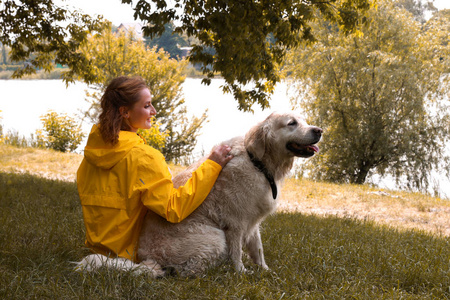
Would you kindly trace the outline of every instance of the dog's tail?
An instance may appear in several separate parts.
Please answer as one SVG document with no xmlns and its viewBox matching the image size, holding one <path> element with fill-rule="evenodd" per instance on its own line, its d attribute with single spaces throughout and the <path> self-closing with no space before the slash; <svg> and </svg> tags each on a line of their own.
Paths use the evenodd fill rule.
<svg viewBox="0 0 450 300">
<path fill-rule="evenodd" d="M 96 271 L 102 267 L 115 270 L 131 272 L 136 275 L 145 273 L 148 274 L 154 278 L 162 277 L 166 274 L 159 265 L 155 262 L 151 262 L 147 261 L 139 264 L 135 263 L 130 260 L 121 257 L 115 258 L 110 258 L 106 256 L 98 254 L 92 254 L 85 257 L 79 262 L 71 262 L 75 264 L 74 271 L 79 272 L 89 272 Z"/>
</svg>

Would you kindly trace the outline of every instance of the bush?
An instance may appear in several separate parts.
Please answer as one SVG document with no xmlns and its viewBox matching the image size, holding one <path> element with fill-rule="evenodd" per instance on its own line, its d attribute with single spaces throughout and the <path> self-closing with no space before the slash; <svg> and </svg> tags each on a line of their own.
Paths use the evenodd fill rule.
<svg viewBox="0 0 450 300">
<path fill-rule="evenodd" d="M 153 118 L 152 121 L 152 127 L 149 129 L 138 129 L 137 133 L 145 140 L 147 144 L 160 151 L 165 147 L 166 143 L 166 139 L 169 135 L 168 130 L 165 130 L 161 132 L 161 123 Z"/>
<path fill-rule="evenodd" d="M 75 120 L 66 114 L 58 114 L 50 110 L 46 115 L 40 117 L 43 125 L 43 130 L 36 130 L 37 145 L 35 146 L 49 148 L 59 151 L 64 152 L 68 150 L 72 152 L 75 151 L 85 135 L 81 130 L 81 124 L 76 124 Z"/>
</svg>

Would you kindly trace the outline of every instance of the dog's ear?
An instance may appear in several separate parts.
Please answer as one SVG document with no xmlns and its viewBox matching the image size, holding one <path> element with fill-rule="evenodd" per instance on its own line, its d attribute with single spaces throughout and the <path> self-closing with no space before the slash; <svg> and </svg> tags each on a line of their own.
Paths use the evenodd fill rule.
<svg viewBox="0 0 450 300">
<path fill-rule="evenodd" d="M 246 150 L 253 154 L 256 159 L 261 160 L 265 153 L 266 144 L 266 140 L 267 124 L 262 123 L 255 126 L 250 129 L 245 136 L 244 143 Z"/>
</svg>

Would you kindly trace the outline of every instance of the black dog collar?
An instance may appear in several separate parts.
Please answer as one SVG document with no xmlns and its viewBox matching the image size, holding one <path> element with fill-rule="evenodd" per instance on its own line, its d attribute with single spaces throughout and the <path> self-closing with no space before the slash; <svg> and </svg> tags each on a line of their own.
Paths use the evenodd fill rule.
<svg viewBox="0 0 450 300">
<path fill-rule="evenodd" d="M 253 154 L 248 151 L 247 152 L 251 161 L 256 168 L 264 174 L 270 185 L 272 190 L 273 199 L 276 199 L 277 195 L 277 188 L 274 178 L 266 168 L 264 164 L 259 160 L 254 157 Z"/>
</svg>

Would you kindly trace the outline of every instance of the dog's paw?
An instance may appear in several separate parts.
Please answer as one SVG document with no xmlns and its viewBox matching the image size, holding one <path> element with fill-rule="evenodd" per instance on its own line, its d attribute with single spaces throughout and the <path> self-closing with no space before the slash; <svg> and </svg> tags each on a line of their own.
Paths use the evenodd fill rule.
<svg viewBox="0 0 450 300">
<path fill-rule="evenodd" d="M 249 270 L 245 268 L 245 266 L 241 263 L 242 264 L 237 264 L 239 265 L 235 266 L 236 273 L 237 272 L 241 274 L 249 274 L 247 273 L 252 271 L 249 271 Z"/>
<path fill-rule="evenodd" d="M 154 278 L 160 278 L 165 276 L 166 274 L 165 270 L 155 261 L 151 259 L 147 259 L 149 260 L 142 261 L 139 265 L 139 269 L 140 273 L 146 273 L 153 277 Z"/>
<path fill-rule="evenodd" d="M 244 268 L 244 269 L 242 272 L 241 270 L 241 274 L 249 275 L 253 275 L 255 273 L 253 272 L 255 271 L 251 270 Z"/>
</svg>

